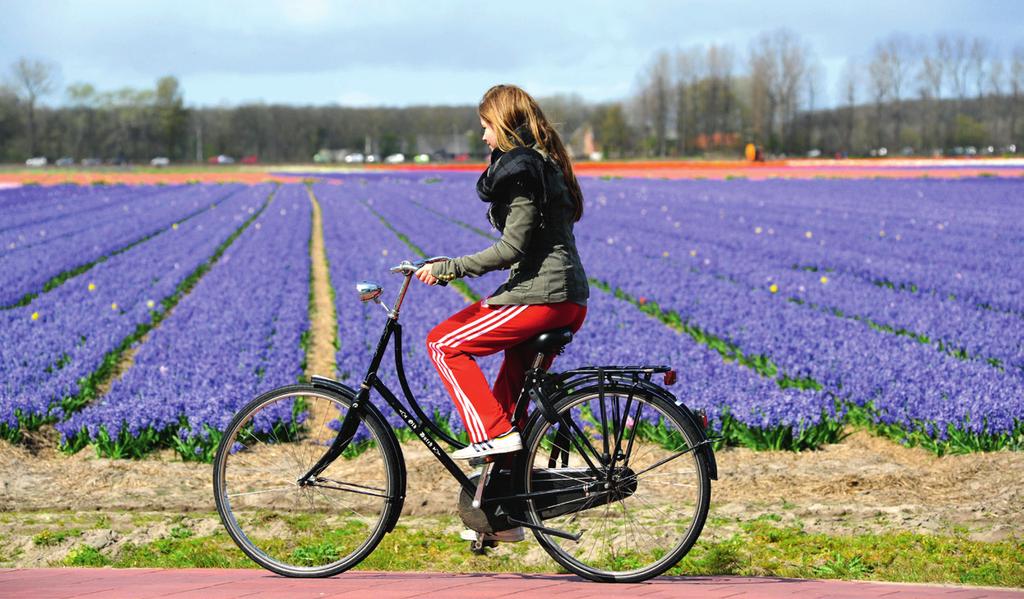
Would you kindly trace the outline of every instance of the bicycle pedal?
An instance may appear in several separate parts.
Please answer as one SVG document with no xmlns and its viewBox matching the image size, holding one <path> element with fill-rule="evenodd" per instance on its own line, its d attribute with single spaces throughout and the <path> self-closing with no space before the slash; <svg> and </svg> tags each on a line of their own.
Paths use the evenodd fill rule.
<svg viewBox="0 0 1024 599">
<path fill-rule="evenodd" d="M 491 455 L 486 456 L 469 458 L 468 463 L 470 467 L 479 467 L 486 463 L 492 463 L 495 456 Z"/>
</svg>

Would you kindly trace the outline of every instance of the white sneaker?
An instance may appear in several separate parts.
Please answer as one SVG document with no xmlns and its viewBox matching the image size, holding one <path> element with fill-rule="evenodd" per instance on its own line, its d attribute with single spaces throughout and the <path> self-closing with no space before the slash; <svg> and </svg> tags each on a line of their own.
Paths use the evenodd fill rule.
<svg viewBox="0 0 1024 599">
<path fill-rule="evenodd" d="M 469 459 L 492 455 L 512 452 L 522 450 L 522 445 L 521 438 L 518 432 L 514 429 L 506 433 L 495 438 L 478 443 L 472 443 L 468 446 L 462 449 L 457 450 L 451 453 L 450 457 L 454 459 Z"/>
<path fill-rule="evenodd" d="M 523 526 L 515 528 L 491 533 L 482 533 L 481 541 L 485 542 L 489 541 L 496 542 L 522 542 L 525 538 L 525 534 Z M 460 534 L 461 539 L 469 541 L 476 541 L 478 533 L 470 529 L 463 529 Z"/>
</svg>

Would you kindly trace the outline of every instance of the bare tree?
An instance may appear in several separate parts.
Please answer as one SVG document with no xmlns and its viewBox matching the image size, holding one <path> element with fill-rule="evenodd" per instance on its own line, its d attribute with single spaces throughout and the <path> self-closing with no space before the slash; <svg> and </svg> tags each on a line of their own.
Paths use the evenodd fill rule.
<svg viewBox="0 0 1024 599">
<path fill-rule="evenodd" d="M 1003 62 L 1001 57 L 995 56 L 990 60 L 986 85 L 986 99 L 983 104 L 989 107 L 984 111 L 992 120 L 991 132 L 997 143 L 1005 144 L 1007 139 L 1003 132 L 1007 107 L 1003 96 L 1004 92 L 1003 85 L 1005 75 Z"/>
<path fill-rule="evenodd" d="M 777 67 L 771 53 L 770 42 L 766 35 L 762 35 L 751 46 L 748 65 L 749 77 L 749 101 L 751 112 L 751 126 L 756 140 L 759 144 L 774 148 L 776 144 L 774 137 L 776 112 L 778 105 L 778 99 L 775 95 L 776 89 L 775 81 L 779 78 L 775 71 Z"/>
<path fill-rule="evenodd" d="M 732 77 L 732 72 L 735 59 L 733 50 L 730 46 L 711 44 L 708 48 L 706 56 L 707 72 L 705 91 L 707 99 L 705 103 L 708 115 L 705 132 L 708 136 L 712 137 L 719 133 L 724 134 L 731 133 L 735 128 L 732 123 L 735 101 Z"/>
<path fill-rule="evenodd" d="M 883 101 L 890 110 L 892 121 L 892 141 L 895 146 L 900 146 L 903 142 L 902 128 L 904 119 L 903 109 L 904 95 L 911 73 L 912 60 L 915 49 L 909 38 L 900 34 L 894 34 L 875 44 L 871 61 L 869 65 L 869 71 L 876 104 L 877 118 L 883 119 Z M 883 145 L 882 132 L 887 123 L 879 122 L 877 141 Z"/>
<path fill-rule="evenodd" d="M 951 44 L 948 37 L 940 35 L 935 38 L 930 49 L 925 51 L 922 58 L 918 75 L 918 79 L 920 83 L 919 95 L 923 105 L 923 116 L 921 120 L 921 138 L 926 147 L 932 148 L 941 147 L 945 139 L 944 129 L 946 121 L 942 113 L 942 103 L 945 79 L 951 62 Z"/>
<path fill-rule="evenodd" d="M 860 72 L 857 63 L 852 59 L 847 59 L 840 80 L 840 91 L 839 95 L 845 103 L 841 127 L 842 135 L 842 148 L 848 153 L 852 151 L 852 145 L 855 120 L 855 109 L 857 98 L 857 90 L 860 86 Z"/>
<path fill-rule="evenodd" d="M 791 127 L 797 111 L 801 106 L 802 92 L 807 75 L 810 52 L 796 34 L 787 29 L 779 29 L 772 32 L 761 34 L 752 45 L 749 62 L 752 94 L 755 101 L 763 99 L 755 112 L 765 125 L 762 131 L 766 134 L 773 149 L 788 145 Z M 771 139 L 778 123 L 778 136 L 775 141 Z"/>
<path fill-rule="evenodd" d="M 29 154 L 34 156 L 36 152 L 36 125 L 35 110 L 38 99 L 51 93 L 56 86 L 57 70 L 57 64 L 49 62 L 22 57 L 11 66 L 11 73 L 15 86 L 19 89 L 21 98 L 26 103 L 29 144 Z"/>
<path fill-rule="evenodd" d="M 968 91 L 970 68 L 970 50 L 967 38 L 961 33 L 949 39 L 948 72 L 950 73 L 954 94 L 957 100 L 957 113 L 966 98 Z"/>
<path fill-rule="evenodd" d="M 697 83 L 701 77 L 703 69 L 702 47 L 694 46 L 684 50 L 677 50 L 674 61 L 675 69 L 675 112 L 676 134 L 680 153 L 684 154 L 692 150 L 687 142 L 696 135 L 699 113 L 697 99 Z"/>
<path fill-rule="evenodd" d="M 971 43 L 969 51 L 969 61 L 968 59 L 969 70 L 974 76 L 975 87 L 978 101 L 982 99 L 984 95 L 987 62 L 989 58 L 990 48 L 987 42 L 980 38 L 974 38 Z"/>
<path fill-rule="evenodd" d="M 873 120 L 874 147 L 886 146 L 885 126 L 886 122 L 886 116 L 885 111 L 888 105 L 892 88 L 891 78 L 892 70 L 888 63 L 887 53 L 877 48 L 868 66 L 869 84 L 876 114 Z"/>
<path fill-rule="evenodd" d="M 645 123 L 653 136 L 653 151 L 656 156 L 666 156 L 666 137 L 672 104 L 671 92 L 672 85 L 670 77 L 670 57 L 667 51 L 659 51 L 648 67 L 642 78 L 642 109 Z"/>
<path fill-rule="evenodd" d="M 1009 110 L 1009 135 L 1011 143 L 1017 144 L 1019 149 L 1021 140 L 1017 132 L 1017 119 L 1021 108 L 1022 100 L 1024 100 L 1024 46 L 1016 46 L 1013 52 L 1009 74 L 1010 109 Z"/>
</svg>

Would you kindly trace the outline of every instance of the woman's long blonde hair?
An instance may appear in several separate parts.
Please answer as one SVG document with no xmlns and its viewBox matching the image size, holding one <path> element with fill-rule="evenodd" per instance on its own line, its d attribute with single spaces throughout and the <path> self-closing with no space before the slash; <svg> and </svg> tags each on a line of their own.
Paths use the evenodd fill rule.
<svg viewBox="0 0 1024 599">
<path fill-rule="evenodd" d="M 536 141 L 560 168 L 575 204 L 574 221 L 579 221 L 583 214 L 583 197 L 577 180 L 574 174 L 570 158 L 557 132 L 549 123 L 536 101 L 527 92 L 514 85 L 500 84 L 492 87 L 483 95 L 478 107 L 479 116 L 489 123 L 496 134 L 498 148 L 506 152 L 517 146 L 526 146 L 525 142 L 516 132 L 517 128 L 526 125 Z"/>
</svg>

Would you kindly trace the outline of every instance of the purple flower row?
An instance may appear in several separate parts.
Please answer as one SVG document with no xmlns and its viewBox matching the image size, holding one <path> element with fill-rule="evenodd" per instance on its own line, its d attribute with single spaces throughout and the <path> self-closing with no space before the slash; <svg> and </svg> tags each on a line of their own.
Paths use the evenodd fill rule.
<svg viewBox="0 0 1024 599">
<path fill-rule="evenodd" d="M 80 214 L 105 207 L 121 196 L 143 192 L 150 187 L 120 185 L 116 186 L 97 186 L 58 185 L 45 187 L 37 186 L 26 186 L 10 189 L 0 190 L 0 208 L 5 214 L 4 222 L 0 224 L 0 234 L 31 224 L 39 224 L 60 220 L 72 214 Z M 9 242 L 0 244 L 0 254 L 12 248 Z"/>
<path fill-rule="evenodd" d="M 52 291 L 37 296 L 26 306 L 0 311 L 0 326 L 5 341 L 0 346 L 0 423 L 13 430 L 19 427 L 19 417 L 37 420 L 61 414 L 58 404 L 80 394 L 85 381 L 104 365 L 107 356 L 122 344 L 140 326 L 151 322 L 155 314 L 163 310 L 162 301 L 172 296 L 180 284 L 194 271 L 252 214 L 265 202 L 271 187 L 265 185 L 248 188 L 235 188 L 235 193 L 212 208 L 182 223 L 176 228 L 169 227 L 145 242 L 98 264 L 87 272 L 69 279 Z M 193 193 L 205 195 L 203 191 L 194 188 Z"/>
<path fill-rule="evenodd" d="M 132 366 L 104 398 L 56 426 L 68 445 L 79 435 L 94 441 L 107 438 L 126 445 L 150 430 L 158 432 L 165 443 L 172 433 L 179 451 L 189 450 L 197 455 L 212 452 L 214 432 L 223 430 L 237 410 L 258 394 L 272 388 L 296 382 L 304 359 L 301 337 L 309 327 L 308 307 L 310 262 L 308 249 L 311 226 L 311 206 L 303 185 L 283 185 L 258 219 L 249 226 L 152 334 L 136 355 Z M 153 447 L 137 446 L 125 451 L 135 456 Z"/>
<path fill-rule="evenodd" d="M 3 247 L 13 247 L 0 256 L 0 306 L 10 305 L 27 294 L 41 292 L 44 283 L 59 274 L 94 261 L 147 236 L 167 228 L 240 190 L 240 185 L 212 186 L 204 185 L 150 193 L 145 189 L 136 194 L 118 194 L 102 209 L 86 211 L 82 214 L 71 214 L 57 221 L 38 224 L 29 224 L 0 234 L 4 241 Z"/>
</svg>

